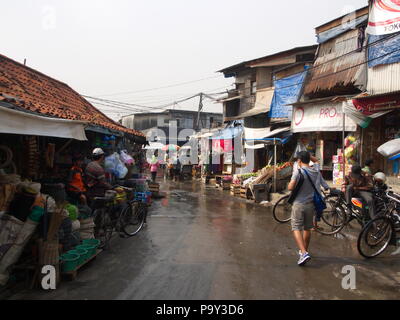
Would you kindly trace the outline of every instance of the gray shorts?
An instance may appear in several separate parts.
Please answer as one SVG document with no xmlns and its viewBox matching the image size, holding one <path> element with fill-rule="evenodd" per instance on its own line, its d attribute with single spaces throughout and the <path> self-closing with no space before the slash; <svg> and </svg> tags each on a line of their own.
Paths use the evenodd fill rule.
<svg viewBox="0 0 400 320">
<path fill-rule="evenodd" d="M 315 207 L 313 202 L 309 203 L 302 204 L 300 203 L 295 203 L 292 208 L 291 222 L 292 226 L 292 231 L 310 231 L 314 226 Z"/>
</svg>

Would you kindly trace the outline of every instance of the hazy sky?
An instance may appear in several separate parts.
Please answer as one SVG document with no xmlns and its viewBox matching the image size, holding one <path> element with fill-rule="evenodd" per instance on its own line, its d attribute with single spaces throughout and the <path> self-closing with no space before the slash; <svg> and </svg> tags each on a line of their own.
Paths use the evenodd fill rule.
<svg viewBox="0 0 400 320">
<path fill-rule="evenodd" d="M 110 1 L 100 0 L 19 0 L 3 2 L 0 24 L 2 32 L 0 53 L 21 62 L 26 58 L 27 65 L 66 83 L 82 94 L 151 106 L 159 106 L 199 92 L 219 92 L 233 83 L 232 79 L 225 79 L 214 72 L 223 68 L 237 63 L 299 46 L 310 45 L 316 43 L 314 28 L 343 14 L 366 5 L 368 0 L 285 0 L 274 1 L 270 0 L 196 0 L 155 0 L 151 1 L 119 0 Z M 211 77 L 217 78 L 165 89 L 139 92 L 143 90 L 166 86 Z M 178 105 L 185 110 L 197 108 L 198 99 Z M 206 103 L 206 111 L 222 112 L 219 104 Z M 102 107 L 114 119 L 125 113 L 120 110 L 109 111 L 110 107 Z M 113 94 L 135 92 L 128 94 Z"/>
</svg>

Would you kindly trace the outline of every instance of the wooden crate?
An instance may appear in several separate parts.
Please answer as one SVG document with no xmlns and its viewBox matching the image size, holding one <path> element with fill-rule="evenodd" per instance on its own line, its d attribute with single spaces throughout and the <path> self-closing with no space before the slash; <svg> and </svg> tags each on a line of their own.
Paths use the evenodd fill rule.
<svg viewBox="0 0 400 320">
<path fill-rule="evenodd" d="M 61 275 L 70 277 L 71 280 L 76 280 L 78 271 L 84 266 L 88 264 L 90 262 L 97 258 L 98 255 L 103 251 L 102 249 L 98 249 L 95 255 L 93 255 L 90 259 L 86 261 L 82 264 L 78 266 L 77 267 L 75 270 L 66 272 L 62 272 Z"/>
<path fill-rule="evenodd" d="M 222 182 L 222 186 L 223 190 L 230 190 L 231 188 L 231 184 L 232 186 L 231 182 Z"/>
<path fill-rule="evenodd" d="M 238 185 L 231 185 L 230 189 L 231 191 L 231 195 L 240 197 L 240 191 L 241 187 Z"/>
<path fill-rule="evenodd" d="M 246 199 L 247 199 L 247 190 L 249 189 L 241 187 L 240 190 L 240 197 Z"/>
</svg>

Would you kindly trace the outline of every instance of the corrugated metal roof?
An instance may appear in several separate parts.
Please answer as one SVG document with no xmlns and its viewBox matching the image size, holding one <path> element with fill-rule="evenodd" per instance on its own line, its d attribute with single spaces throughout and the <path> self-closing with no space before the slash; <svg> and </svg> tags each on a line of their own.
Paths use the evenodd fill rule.
<svg viewBox="0 0 400 320">
<path fill-rule="evenodd" d="M 400 91 L 400 63 L 394 63 L 396 64 L 383 65 L 368 69 L 368 79 L 367 92 L 372 95 L 382 94 Z"/>
<path fill-rule="evenodd" d="M 358 28 L 345 33 L 325 43 L 320 45 L 318 56 L 311 71 L 305 87 L 304 94 L 307 96 L 320 97 L 338 94 L 345 94 L 356 93 L 364 88 L 366 79 L 364 76 L 366 75 L 366 54 L 364 48 L 361 52 L 357 52 L 358 46 Z"/>
</svg>

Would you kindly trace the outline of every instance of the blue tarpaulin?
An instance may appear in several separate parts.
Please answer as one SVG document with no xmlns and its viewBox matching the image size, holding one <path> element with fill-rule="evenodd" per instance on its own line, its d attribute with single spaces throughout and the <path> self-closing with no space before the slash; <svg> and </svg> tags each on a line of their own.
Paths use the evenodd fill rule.
<svg viewBox="0 0 400 320">
<path fill-rule="evenodd" d="M 369 45 L 368 56 L 369 63 L 368 64 L 369 68 L 371 68 L 380 65 L 392 64 L 395 63 L 400 62 L 400 32 L 395 35 L 382 35 L 380 36 L 370 35 L 368 41 Z M 386 40 L 382 40 L 386 38 Z"/>
<path fill-rule="evenodd" d="M 364 15 L 352 21 L 347 22 L 344 20 L 345 23 L 340 24 L 339 26 L 331 29 L 327 31 L 321 33 L 317 35 L 317 42 L 320 44 L 324 43 L 348 31 L 353 29 L 358 26 L 368 21 L 368 15 Z"/>
<path fill-rule="evenodd" d="M 216 140 L 229 140 L 233 139 L 242 134 L 243 130 L 243 127 L 239 126 L 235 127 L 229 127 L 224 129 L 220 132 L 214 136 L 213 136 L 209 139 Z"/>
<path fill-rule="evenodd" d="M 275 90 L 270 112 L 270 118 L 291 118 L 292 114 L 292 108 L 291 104 L 297 102 L 307 73 L 307 69 L 306 71 L 294 75 L 289 77 L 274 81 Z"/>
</svg>

